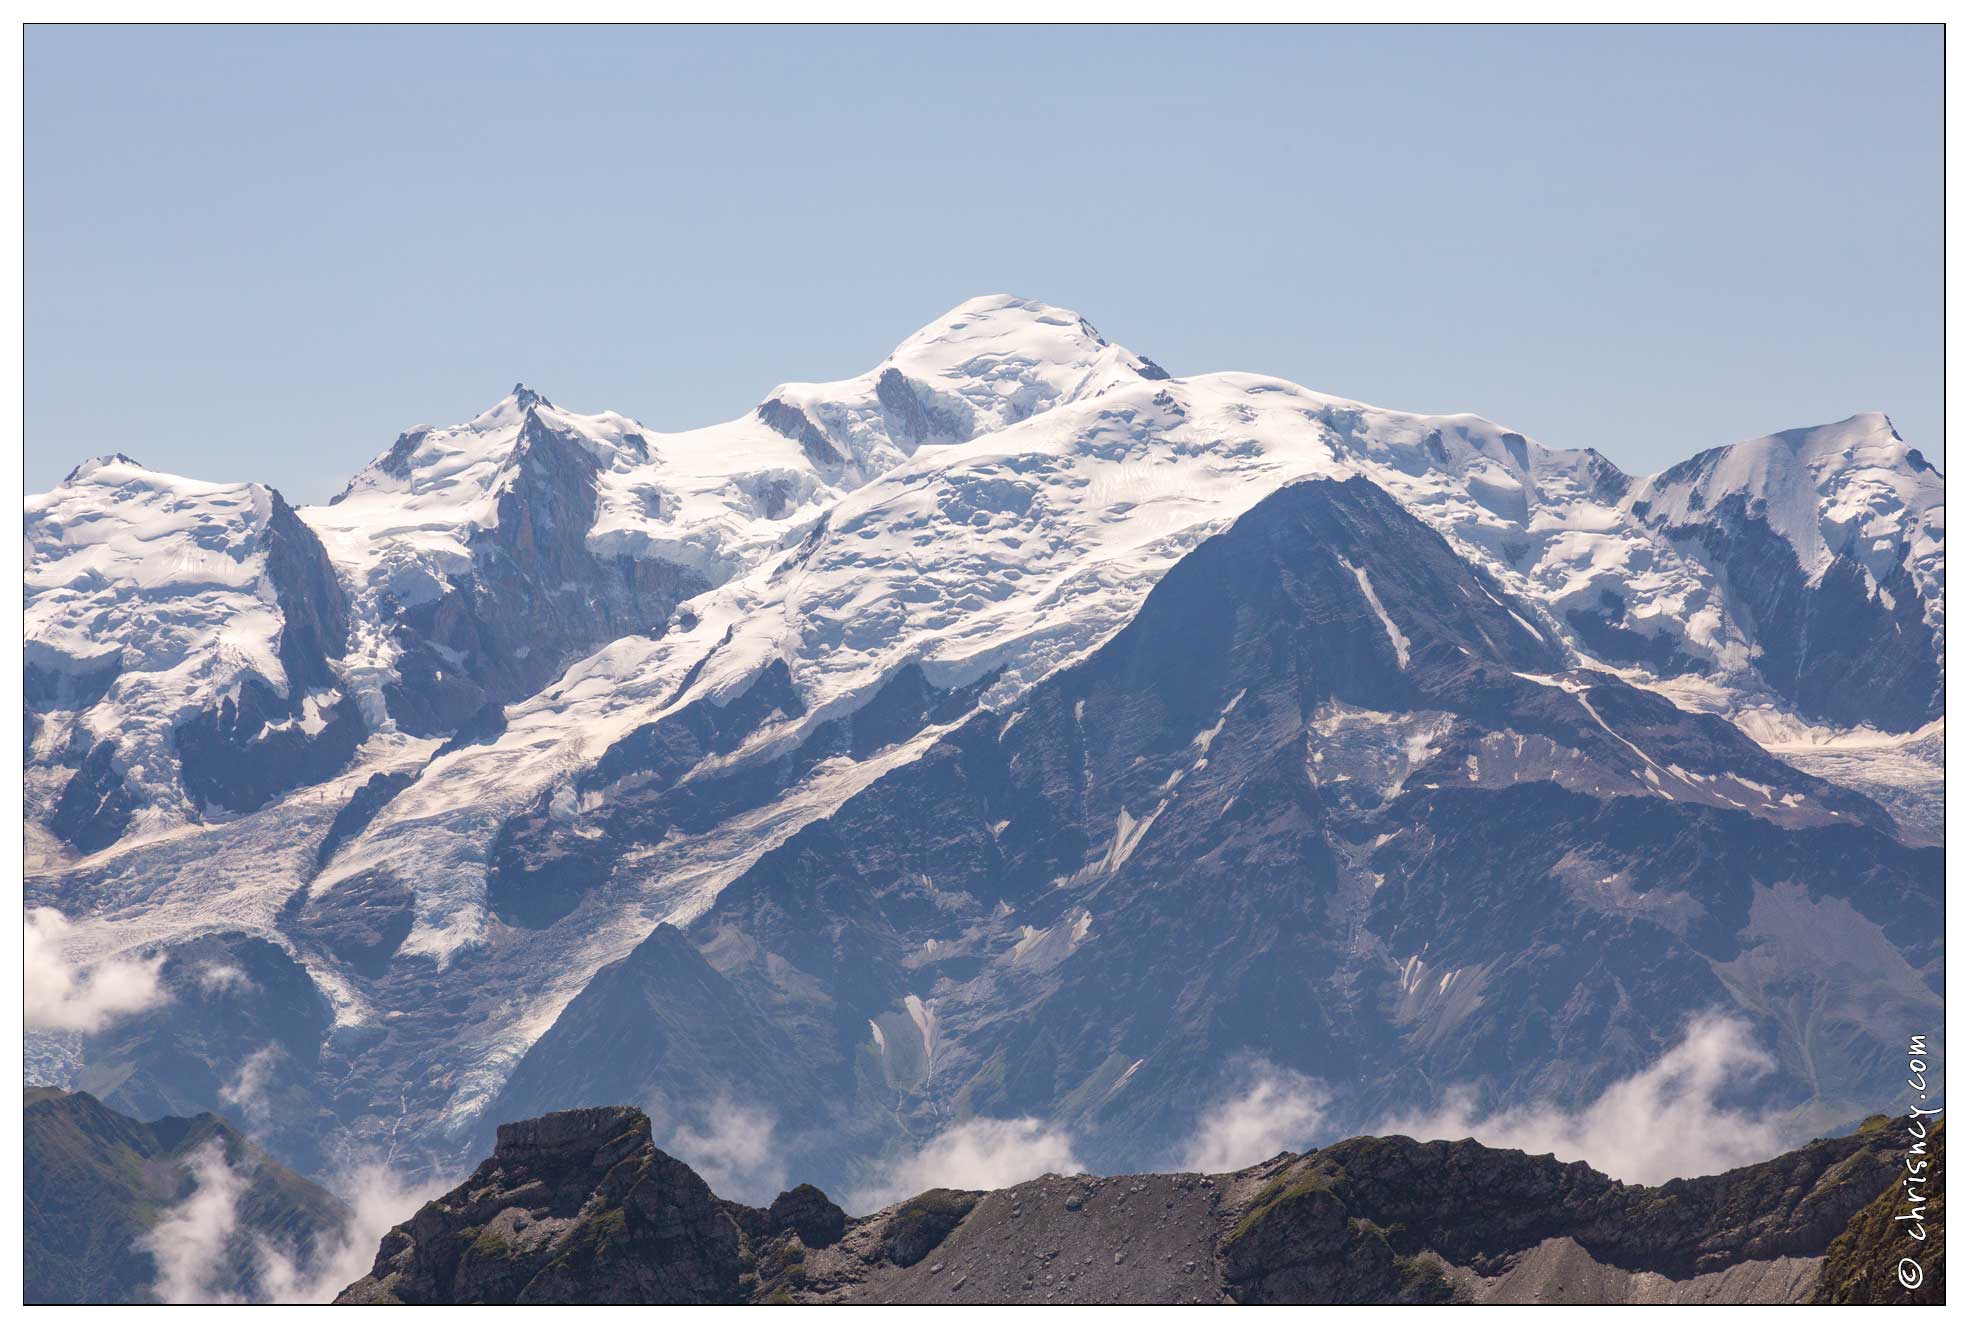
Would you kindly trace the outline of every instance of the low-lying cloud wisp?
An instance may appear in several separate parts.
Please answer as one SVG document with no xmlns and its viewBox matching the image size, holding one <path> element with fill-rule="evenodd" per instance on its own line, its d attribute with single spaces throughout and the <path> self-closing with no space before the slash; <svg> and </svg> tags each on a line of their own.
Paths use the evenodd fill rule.
<svg viewBox="0 0 1969 1329">
<path fill-rule="evenodd" d="M 784 1187 L 786 1176 L 780 1150 L 775 1146 L 775 1117 L 765 1110 L 720 1099 L 698 1120 L 674 1124 L 664 1148 L 694 1169 L 721 1197 L 765 1204 Z"/>
<path fill-rule="evenodd" d="M 1779 1115 L 1727 1109 L 1717 1102 L 1723 1089 L 1770 1072 L 1773 1060 L 1755 1044 L 1751 1027 L 1741 1018 L 1711 1012 L 1692 1019 L 1681 1040 L 1651 1067 L 1615 1083 L 1575 1112 L 1544 1102 L 1486 1113 L 1477 1110 L 1474 1091 L 1453 1088 L 1434 1111 L 1385 1119 L 1375 1133 L 1408 1135 L 1422 1140 L 1474 1138 L 1489 1146 L 1553 1154 L 1563 1161 L 1583 1160 L 1600 1171 L 1630 1183 L 1657 1184 L 1675 1177 L 1706 1175 L 1776 1156 L 1787 1144 Z"/>
<path fill-rule="evenodd" d="M 186 1198 L 162 1212 L 156 1223 L 138 1239 L 137 1246 L 151 1254 L 158 1272 L 152 1289 L 160 1300 L 171 1304 L 205 1303 L 238 1300 L 237 1283 L 227 1252 L 238 1223 L 238 1203 L 250 1181 L 227 1163 L 222 1143 L 209 1139 L 186 1158 L 195 1186 Z"/>
<path fill-rule="evenodd" d="M 233 1076 L 221 1085 L 219 1092 L 221 1100 L 238 1108 L 249 1125 L 257 1129 L 265 1127 L 271 1116 L 271 1105 L 268 1092 L 275 1064 L 281 1051 L 276 1044 L 267 1044 L 244 1059 Z"/>
<path fill-rule="evenodd" d="M 307 1255 L 244 1226 L 240 1204 L 255 1181 L 251 1167 L 229 1165 L 220 1141 L 207 1141 L 187 1157 L 194 1188 L 183 1200 L 166 1209 L 136 1244 L 152 1256 L 157 1272 L 152 1290 L 159 1300 L 171 1304 L 256 1303 L 325 1304 L 372 1267 L 381 1238 L 395 1224 L 407 1220 L 425 1201 L 446 1188 L 439 1180 L 413 1185 L 380 1164 L 359 1165 L 347 1171 L 344 1198 L 349 1214 L 340 1229 L 320 1234 Z"/>
<path fill-rule="evenodd" d="M 107 959 L 85 969 L 68 962 L 61 943 L 74 927 L 57 909 L 42 907 L 26 910 L 23 948 L 24 1016 L 27 1029 L 92 1034 L 118 1019 L 169 999 L 159 980 L 163 956 L 145 960 Z"/>
<path fill-rule="evenodd" d="M 1247 1072 L 1247 1086 L 1203 1111 L 1178 1163 L 1180 1171 L 1228 1173 L 1260 1162 L 1284 1150 L 1303 1150 L 1312 1146 L 1331 1096 L 1319 1083 L 1301 1074 L 1260 1062 Z"/>
<path fill-rule="evenodd" d="M 866 1213 L 933 1188 L 985 1190 L 1007 1187 L 1047 1173 L 1068 1175 L 1085 1171 L 1067 1132 L 1033 1117 L 1006 1119 L 976 1118 L 948 1127 L 918 1147 L 888 1161 L 874 1176 L 850 1194 L 850 1205 L 859 1213 Z"/>
</svg>

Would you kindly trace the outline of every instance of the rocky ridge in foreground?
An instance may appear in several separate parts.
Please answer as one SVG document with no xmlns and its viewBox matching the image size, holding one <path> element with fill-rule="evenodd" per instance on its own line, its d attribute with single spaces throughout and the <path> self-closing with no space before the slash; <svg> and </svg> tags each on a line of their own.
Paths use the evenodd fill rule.
<svg viewBox="0 0 1969 1329">
<path fill-rule="evenodd" d="M 1897 1185 L 1906 1138 L 1882 1117 L 1852 1135 L 1817 1141 L 1765 1163 L 1655 1187 L 1625 1185 L 1580 1164 L 1475 1143 L 1363 1137 L 1223 1175 L 1046 1176 L 997 1191 L 932 1190 L 863 1218 L 852 1218 L 811 1185 L 792 1189 L 764 1210 L 721 1199 L 687 1166 L 657 1149 L 639 1109 L 584 1108 L 501 1126 L 496 1151 L 467 1181 L 386 1234 L 372 1272 L 343 1292 L 337 1304 L 799 1303 L 1107 1303 L 1798 1302 L 1822 1300 L 1827 1248 L 1837 1246 L 1849 1262 L 1882 1258 L 1857 1229 Z M 1943 1295 L 1938 1267 L 1923 1294 Z"/>
</svg>

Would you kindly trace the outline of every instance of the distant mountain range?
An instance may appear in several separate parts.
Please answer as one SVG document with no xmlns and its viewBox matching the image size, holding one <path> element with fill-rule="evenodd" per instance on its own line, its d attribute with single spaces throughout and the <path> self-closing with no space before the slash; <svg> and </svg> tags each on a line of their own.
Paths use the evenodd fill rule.
<svg viewBox="0 0 1969 1329">
<path fill-rule="evenodd" d="M 260 1143 L 314 1176 L 374 1157 L 411 1170 L 463 1169 L 493 1141 L 494 1124 L 588 1103 L 637 1104 L 669 1151 L 853 1188 L 963 1122 L 1031 1121 L 1069 1133 L 1087 1166 L 1115 1173 L 1170 1166 L 1210 1105 L 1265 1076 L 1313 1086 L 1329 1140 L 1466 1095 L 1477 1111 L 1576 1110 L 1668 1055 L 1695 1017 L 1726 1011 L 1765 1072 L 1717 1088 L 1728 1107 L 1778 1121 L 1789 1140 L 1853 1124 L 1893 1086 L 1910 1032 L 1942 1045 L 1943 477 L 1877 413 L 1715 449 L 1647 479 L 1476 418 L 1390 412 L 1252 374 L 1172 375 L 1064 309 L 998 295 L 950 310 L 858 379 L 777 387 L 740 420 L 679 435 L 563 409 L 523 386 L 463 425 L 408 429 L 326 506 L 295 508 L 262 484 L 197 482 L 105 456 L 26 504 L 28 903 L 64 913 L 63 965 L 154 964 L 159 1000 L 133 1015 L 32 1033 L 31 1071 L 136 1117 L 241 1108 Z"/>
</svg>

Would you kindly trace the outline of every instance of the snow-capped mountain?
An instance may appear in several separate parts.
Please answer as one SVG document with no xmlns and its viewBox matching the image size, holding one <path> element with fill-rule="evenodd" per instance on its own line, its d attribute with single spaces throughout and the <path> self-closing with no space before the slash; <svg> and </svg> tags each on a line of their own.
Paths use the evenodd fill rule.
<svg viewBox="0 0 1969 1329">
<path fill-rule="evenodd" d="M 1697 552 L 1712 571 L 1727 612 L 1748 645 L 1754 670 L 1768 688 L 1804 715 L 1839 725 L 1868 724 L 1887 731 L 1911 731 L 1941 715 L 1943 663 L 1943 481 L 1939 473 L 1900 439 L 1885 416 L 1873 412 L 1814 429 L 1802 429 L 1703 453 L 1637 486 L 1627 509 L 1653 530 Z"/>
<path fill-rule="evenodd" d="M 759 1105 L 840 1168 L 970 1113 L 1075 1119 L 1118 1164 L 1145 1165 L 1228 1057 L 1252 1054 L 1328 1082 L 1359 1125 L 1425 1084 L 1467 1080 L 1503 1097 L 1587 1095 L 1637 1066 L 1705 1002 L 1743 1008 L 1785 1049 L 1770 1093 L 1816 1122 L 1854 1111 L 1894 1022 L 1939 1009 L 1939 735 L 1943 579 L 1941 477 L 1877 415 L 1714 450 L 1647 480 L 1469 416 L 1410 416 L 1238 372 L 1174 378 L 1065 310 L 997 295 L 959 305 L 855 380 L 777 387 L 740 420 L 681 434 L 564 410 L 523 386 L 466 424 L 408 430 L 328 505 L 295 511 L 262 485 L 209 486 L 105 459 L 28 503 L 31 900 L 67 911 L 71 959 L 192 950 L 289 1004 L 198 988 L 199 966 L 166 965 L 177 999 L 121 1033 L 59 1039 L 44 1056 L 115 1107 L 114 1081 L 203 1102 L 261 1039 L 267 1080 L 298 1109 L 287 1147 L 311 1160 L 368 1148 L 467 1153 L 486 1122 L 613 1094 L 688 1130 L 719 1100 Z M 1783 992 L 1815 983 L 1842 1014 L 1794 1028 Z"/>
<path fill-rule="evenodd" d="M 285 790 L 332 774 L 350 759 L 362 730 L 335 666 L 349 634 L 347 597 L 315 534 L 273 490 L 258 484 L 213 485 L 153 472 L 118 454 L 79 465 L 54 492 L 28 499 L 26 518 L 26 686 L 30 740 L 30 799 L 44 810 L 29 832 L 46 829 L 83 852 L 103 849 L 127 834 L 197 820 L 201 808 L 250 812 Z"/>
</svg>

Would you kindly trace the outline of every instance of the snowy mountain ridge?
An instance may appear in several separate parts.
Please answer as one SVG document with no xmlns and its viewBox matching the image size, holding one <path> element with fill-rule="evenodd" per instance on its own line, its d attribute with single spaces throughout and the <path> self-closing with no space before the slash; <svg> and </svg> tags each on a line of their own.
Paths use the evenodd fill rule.
<svg viewBox="0 0 1969 1329">
<path fill-rule="evenodd" d="M 1876 415 L 1714 450 L 1646 480 L 1629 477 L 1592 450 L 1556 451 L 1475 415 L 1414 416 L 1235 371 L 1175 378 L 1056 307 L 994 295 L 959 305 L 857 379 L 778 387 L 740 419 L 679 434 L 561 408 L 523 385 L 465 424 L 408 430 L 329 504 L 295 511 L 262 485 L 211 486 L 104 459 L 29 502 L 30 899 L 75 915 L 64 944 L 75 961 L 237 935 L 272 946 L 259 960 L 319 996 L 325 1052 L 349 1085 L 417 1077 L 408 1127 L 421 1141 L 457 1141 L 599 972 L 623 962 L 660 925 L 707 920 L 695 946 L 735 933 L 710 913 L 726 891 L 921 771 L 982 724 L 1010 744 L 1047 689 L 1114 646 L 1177 567 L 1297 486 L 1366 485 L 1441 539 L 1335 549 L 1350 668 L 1384 670 L 1400 704 L 1308 699 L 1301 781 L 1347 809 L 1548 782 L 1565 797 L 1743 816 L 1773 833 L 1895 822 L 1910 845 L 1938 835 L 1942 564 L 1941 478 Z M 1105 838 L 1059 884 L 1075 891 L 1148 859 L 1179 807 L 1261 703 L 1237 693 L 1198 725 L 1164 784 L 1087 813 Z M 1010 963 L 1052 969 L 1119 939 L 1094 902 L 1032 917 Z M 339 1112 L 344 1144 L 397 1131 L 384 1104 Z M 1451 605 L 1410 587 L 1409 556 L 1458 573 Z M 851 1024 L 932 1019 L 929 983 L 894 1010 L 860 1009 Z M 1335 530 L 1392 518 L 1349 496 Z M 1404 990 L 1399 1008 L 1440 1023 L 1443 1006 Z M 1344 882 L 1385 877 L 1345 850 Z M 1404 984 L 1418 962 L 1402 951 L 1386 978 Z"/>
<path fill-rule="evenodd" d="M 1940 641 L 1943 623 L 1943 478 L 1919 451 L 1904 443 L 1885 414 L 1868 411 L 1829 425 L 1794 430 L 1706 452 L 1641 483 L 1626 506 L 1659 530 L 1688 529 L 1716 510 L 1737 501 L 1788 541 L 1812 584 L 1819 584 L 1842 556 L 1860 566 L 1870 594 L 1894 607 L 1890 584 L 1904 571 L 1921 596 L 1922 618 Z"/>
</svg>

